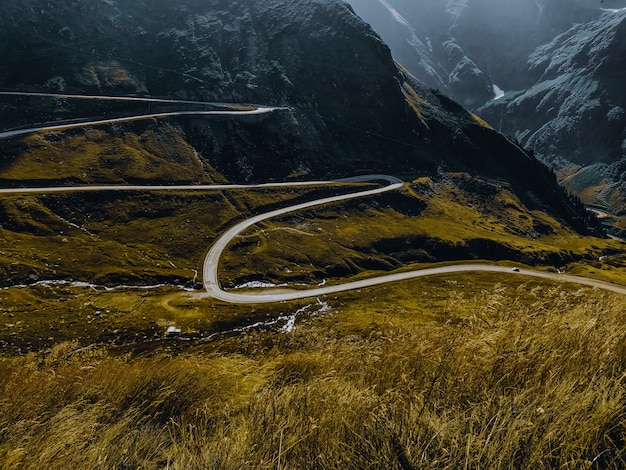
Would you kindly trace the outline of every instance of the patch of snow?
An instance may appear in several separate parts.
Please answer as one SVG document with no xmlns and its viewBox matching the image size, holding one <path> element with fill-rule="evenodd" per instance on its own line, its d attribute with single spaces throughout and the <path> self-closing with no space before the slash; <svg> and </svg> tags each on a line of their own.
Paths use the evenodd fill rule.
<svg viewBox="0 0 626 470">
<path fill-rule="evenodd" d="M 409 29 L 413 29 L 412 28 L 409 22 L 394 8 L 385 0 L 379 0 L 379 1 L 391 14 L 396 21 L 409 28 Z"/>
<path fill-rule="evenodd" d="M 157 289 L 160 288 L 168 286 L 168 284 L 155 284 L 157 285 L 141 286 L 131 286 L 123 285 L 112 287 L 105 287 L 105 290 L 126 289 L 147 290 Z M 178 286 L 176 287 L 182 288 L 182 286 Z"/>
<path fill-rule="evenodd" d="M 169 337 L 177 336 L 180 335 L 181 331 L 181 329 L 177 328 L 174 326 L 169 326 L 166 331 L 166 335 Z"/>
<path fill-rule="evenodd" d="M 56 287 L 83 288 L 89 288 L 95 290 L 103 290 L 108 292 L 116 290 L 151 290 L 166 287 L 175 287 L 181 290 L 189 292 L 197 291 L 193 288 L 180 285 L 161 284 L 142 286 L 120 285 L 111 287 L 84 282 L 69 281 L 63 280 L 46 280 L 42 281 L 39 281 L 32 284 L 21 284 L 0 288 L 0 290 L 7 290 L 13 288 L 23 289 L 27 288 L 40 286 L 49 288 Z"/>
<path fill-rule="evenodd" d="M 13 288 L 24 289 L 30 287 L 42 286 L 45 287 L 70 287 L 91 288 L 93 289 L 102 288 L 106 290 L 112 288 L 107 288 L 105 287 L 83 282 L 74 282 L 59 280 L 61 281 L 39 281 L 32 284 L 23 284 L 15 285 L 4 287 L 0 290 L 8 290 Z"/>
<path fill-rule="evenodd" d="M 282 327 L 280 331 L 284 333 L 288 333 L 292 331 L 295 327 L 295 323 L 298 315 L 305 312 L 311 308 L 312 304 L 306 306 L 299 309 L 291 315 L 287 317 L 280 317 L 283 319 L 287 319 L 287 323 Z"/>
<path fill-rule="evenodd" d="M 326 302 L 322 302 L 318 297 L 317 300 L 319 306 L 320 304 L 320 307 L 316 313 L 315 311 L 316 314 L 325 313 L 326 313 L 332 310 L 332 309 L 328 303 Z"/>
<path fill-rule="evenodd" d="M 174 286 L 186 292 L 196 292 L 197 290 L 193 287 L 184 286 L 178 285 L 179 286 Z"/>
<path fill-rule="evenodd" d="M 419 63 L 424 68 L 425 72 L 439 82 L 444 83 L 440 75 L 437 71 L 429 58 L 429 54 L 433 52 L 432 44 L 429 38 L 426 38 L 426 44 L 418 37 L 418 33 L 408 20 L 401 15 L 387 0 L 379 0 L 380 4 L 384 6 L 390 13 L 393 19 L 407 30 L 407 34 L 411 36 L 406 40 L 415 50 L 418 57 L 420 57 Z"/>
<path fill-rule="evenodd" d="M 315 304 L 309 304 L 299 309 L 292 314 L 280 316 L 271 320 L 258 322 L 245 326 L 217 333 L 212 334 L 203 339 L 204 342 L 212 341 L 213 339 L 235 333 L 247 333 L 248 331 L 265 329 L 270 327 L 274 327 L 284 321 L 284 325 L 277 330 L 282 333 L 288 333 L 293 331 L 298 316 L 310 310 Z M 318 297 L 317 301 L 317 310 L 309 312 L 309 316 L 323 314 L 333 310 L 327 302 L 322 302 Z"/>
<path fill-rule="evenodd" d="M 626 11 L 626 8 L 616 9 L 614 9 L 602 8 L 603 11 L 611 12 L 613 13 L 617 13 L 622 11 Z"/>
<path fill-rule="evenodd" d="M 277 285 L 272 283 L 268 283 L 260 281 L 251 281 L 237 286 L 234 288 L 236 289 L 251 288 L 264 288 L 283 287 L 287 285 L 288 284 L 283 284 Z"/>
<path fill-rule="evenodd" d="M 281 328 L 280 327 L 280 331 L 284 331 L 286 327 L 290 322 L 293 317 L 293 323 L 295 326 L 295 320 L 296 312 L 291 316 L 280 316 L 272 320 L 264 321 L 257 322 L 246 326 L 215 334 L 216 335 L 224 335 L 230 333 L 244 333 L 250 331 L 273 326 L 281 322 L 286 322 L 286 325 Z"/>
<path fill-rule="evenodd" d="M 453 26 L 456 26 L 460 17 L 462 16 L 463 12 L 468 6 L 468 0 L 449 0 L 446 6 L 446 12 L 452 16 L 453 22 Z"/>
<path fill-rule="evenodd" d="M 298 315 L 302 314 L 308 311 L 315 304 L 310 304 L 306 306 L 299 309 L 288 317 L 281 317 L 281 319 L 287 319 L 287 323 L 282 327 L 280 331 L 284 333 L 288 333 L 292 331 L 295 327 L 295 323 Z M 323 302 L 317 297 L 317 303 L 319 306 L 317 310 L 309 314 L 312 315 L 317 315 L 325 313 L 331 311 L 331 308 L 327 302 Z"/>
<path fill-rule="evenodd" d="M 295 327 L 295 322 L 297 317 L 296 314 L 294 314 L 288 318 L 287 323 L 283 327 L 280 332 L 286 333 L 290 333 Z"/>
<path fill-rule="evenodd" d="M 502 89 L 501 89 L 495 84 L 492 85 L 492 86 L 494 94 L 494 100 L 497 100 L 503 97 L 505 93 Z"/>
<path fill-rule="evenodd" d="M 390 4 L 385 0 L 378 0 L 391 14 L 394 20 L 406 28 L 411 35 L 411 39 L 408 41 L 411 45 L 418 53 L 418 55 L 422 55 L 428 49 L 432 54 L 432 45 L 428 38 L 428 47 L 420 40 L 414 27 Z M 425 64 L 425 68 L 430 69 L 429 73 L 436 75 L 436 73 L 430 65 Z M 424 64 L 424 60 L 420 61 Z"/>
</svg>

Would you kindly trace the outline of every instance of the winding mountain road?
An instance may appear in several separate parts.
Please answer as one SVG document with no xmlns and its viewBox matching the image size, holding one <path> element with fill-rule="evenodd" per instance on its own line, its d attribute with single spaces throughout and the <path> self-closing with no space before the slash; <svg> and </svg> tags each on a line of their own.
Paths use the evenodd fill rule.
<svg viewBox="0 0 626 470">
<path fill-rule="evenodd" d="M 371 196 L 402 188 L 402 182 L 396 178 L 383 175 L 369 175 L 340 181 L 360 182 L 382 180 L 390 184 L 382 188 L 321 199 L 300 204 L 254 216 L 237 224 L 226 232 L 214 243 L 206 257 L 203 266 L 204 286 L 208 296 L 230 303 L 251 304 L 280 302 L 328 295 L 422 277 L 465 272 L 494 272 L 508 275 L 527 276 L 585 285 L 626 295 L 626 288 L 615 284 L 583 277 L 526 269 L 521 269 L 485 264 L 463 264 L 430 268 L 390 274 L 341 284 L 304 290 L 264 289 L 254 292 L 242 292 L 225 291 L 221 288 L 218 278 L 219 260 L 224 249 L 242 232 L 259 222 L 300 210 L 322 205 L 363 197 Z"/>
<path fill-rule="evenodd" d="M 219 102 L 213 102 L 186 100 L 155 98 L 148 96 L 126 96 L 104 95 L 89 95 L 73 94 L 55 93 L 33 92 L 5 91 L 0 91 L 0 96 L 44 97 L 45 98 L 68 99 L 72 99 L 92 101 L 116 101 L 139 102 L 174 104 L 204 105 L 229 108 L 235 106 L 239 107 L 243 105 L 233 105 L 233 103 Z M 256 107 L 254 105 L 249 106 Z"/>
<path fill-rule="evenodd" d="M 124 185 L 22 188 L 0 188 L 0 194 L 40 194 L 82 192 L 113 191 L 121 192 L 132 191 L 247 190 L 288 187 L 326 186 L 339 183 L 386 181 L 388 185 L 380 188 L 320 199 L 299 204 L 257 215 L 238 223 L 220 236 L 210 249 L 203 263 L 203 281 L 206 292 L 193 295 L 199 297 L 212 297 L 229 303 L 252 304 L 280 302 L 328 295 L 395 282 L 429 276 L 467 272 L 494 272 L 506 275 L 526 276 L 585 285 L 626 295 L 626 287 L 588 278 L 520 268 L 515 271 L 508 267 L 485 264 L 463 264 L 437 267 L 390 274 L 341 284 L 304 290 L 264 289 L 253 292 L 243 292 L 226 291 L 221 288 L 218 277 L 219 260 L 226 247 L 241 233 L 259 222 L 304 209 L 363 197 L 372 196 L 399 189 L 404 184 L 399 179 L 384 175 L 368 175 L 331 181 L 287 182 L 252 185 L 229 184 L 225 185 Z"/>
<path fill-rule="evenodd" d="M 52 97 L 62 99 L 75 99 L 105 101 L 118 101 L 141 102 L 173 104 L 202 105 L 223 108 L 217 110 L 164 112 L 158 113 L 152 113 L 114 118 L 58 124 L 53 124 L 29 128 L 0 131 L 0 139 L 3 139 L 45 131 L 51 131 L 66 130 L 76 128 L 101 125 L 180 116 L 238 116 L 268 114 L 275 111 L 289 109 L 284 107 L 275 107 L 256 105 L 238 104 L 215 102 L 207 102 L 136 97 L 106 96 L 62 94 L 43 93 L 9 92 L 0 92 L 0 96 Z"/>
<path fill-rule="evenodd" d="M 493 272 L 508 275 L 525 276 L 584 285 L 626 295 L 626 288 L 606 282 L 578 276 L 552 273 L 520 268 L 517 272 L 508 267 L 483 264 L 461 264 L 455 265 L 429 268 L 385 275 L 369 279 L 365 279 L 332 286 L 303 290 L 286 291 L 282 289 L 278 292 L 271 289 L 264 289 L 257 293 L 239 293 L 223 291 L 219 286 L 205 280 L 205 284 L 208 294 L 204 294 L 229 303 L 246 304 L 271 303 L 322 296 L 381 285 L 383 284 L 437 275 L 472 272 Z"/>
<path fill-rule="evenodd" d="M 117 192 L 166 191 L 170 191 L 241 190 L 249 190 L 288 187 L 299 187 L 329 185 L 329 181 L 312 181 L 308 182 L 294 182 L 268 183 L 244 185 L 240 184 L 184 185 L 109 185 L 75 186 L 35 187 L 0 188 L 0 194 L 37 194 L 60 193 L 87 192 Z"/>
<path fill-rule="evenodd" d="M 397 190 L 403 186 L 403 182 L 397 178 L 385 175 L 367 175 L 331 181 L 322 181 L 271 183 L 252 185 L 113 185 L 25 188 L 0 188 L 0 194 L 40 194 L 73 192 L 124 191 L 239 190 L 283 187 L 324 186 L 335 183 L 383 181 L 389 184 L 385 187 L 325 198 L 298 204 L 251 217 L 237 224 L 220 236 L 210 249 L 203 263 L 203 275 L 205 292 L 200 297 L 210 296 L 226 302 L 251 304 L 280 302 L 327 295 L 421 277 L 464 272 L 493 272 L 510 275 L 527 276 L 585 285 L 626 295 L 626 287 L 583 277 L 525 269 L 516 269 L 486 264 L 460 264 L 396 273 L 335 285 L 304 290 L 265 289 L 254 292 L 239 292 L 225 291 L 221 288 L 218 277 L 219 261 L 224 249 L 243 231 L 262 221 L 308 208 L 376 195 Z M 225 109 L 206 111 L 185 111 L 139 115 L 111 119 L 10 130 L 0 132 L 0 139 L 43 131 L 62 130 L 88 126 L 176 116 L 203 115 L 229 115 L 238 116 L 270 113 L 281 108 L 261 106 L 170 100 L 140 97 L 118 97 L 12 92 L 0 92 L 0 96 L 43 96 L 47 97 L 104 100 L 139 101 L 211 105 Z"/>
<path fill-rule="evenodd" d="M 0 132 L 0 139 L 4 139 L 21 135 L 31 134 L 35 132 L 65 130 L 75 128 L 135 121 L 181 116 L 222 116 L 229 115 L 233 116 L 256 115 L 270 113 L 280 108 L 258 107 L 247 110 L 223 110 L 201 111 L 185 111 L 158 113 L 108 119 L 97 120 L 84 122 L 79 122 L 56 125 L 50 125 L 39 127 L 13 130 Z"/>
</svg>

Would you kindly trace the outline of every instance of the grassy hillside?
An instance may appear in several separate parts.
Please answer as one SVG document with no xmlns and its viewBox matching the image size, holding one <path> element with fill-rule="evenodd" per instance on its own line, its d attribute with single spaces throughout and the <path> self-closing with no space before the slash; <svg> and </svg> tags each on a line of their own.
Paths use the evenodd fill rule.
<svg viewBox="0 0 626 470">
<path fill-rule="evenodd" d="M 626 353 L 625 303 L 623 297 L 577 286 L 488 273 L 435 276 L 316 299 L 261 306 L 235 306 L 204 298 L 186 290 L 198 284 L 200 263 L 211 241 L 240 218 L 281 206 L 353 189 L 350 185 L 335 188 L 218 192 L 174 192 L 66 194 L 43 196 L 2 196 L 4 286 L 0 291 L 0 461 L 3 469 L 42 468 L 112 469 L 299 468 L 383 469 L 440 468 L 622 468 L 626 463 L 623 378 Z M 506 259 L 624 282 L 622 242 L 580 236 L 549 216 L 526 209 L 504 184 L 457 174 L 442 174 L 408 184 L 399 192 L 293 214 L 264 224 L 239 238 L 224 257 L 225 282 L 332 282 L 456 259 Z M 165 336 L 169 325 L 183 330 L 176 339 Z"/>
<path fill-rule="evenodd" d="M 274 283 L 297 282 L 315 283 L 323 280 L 332 283 L 346 277 L 403 268 L 411 265 L 460 260 L 505 260 L 564 271 L 578 270 L 583 265 L 600 268 L 613 260 L 613 266 L 608 270 L 615 274 L 623 244 L 617 241 L 581 236 L 560 222 L 540 211 L 528 210 L 503 182 L 473 178 L 466 174 L 444 174 L 437 177 L 419 179 L 407 185 L 399 192 L 291 214 L 278 220 L 270 220 L 243 234 L 223 257 L 224 281 L 229 287 L 251 281 L 261 281 Z"/>
<path fill-rule="evenodd" d="M 223 191 L 175 191 L 74 193 L 47 195 L 3 195 L 0 200 L 3 222 L 0 232 L 3 247 L 0 251 L 0 313 L 6 320 L 0 331 L 0 342 L 11 351 L 37 351 L 75 338 L 82 347 L 92 343 L 136 346 L 145 340 L 158 346 L 166 326 L 181 325 L 189 338 L 199 339 L 256 321 L 270 321 L 278 316 L 271 307 L 256 308 L 215 305 L 208 312 L 204 303 L 189 299 L 184 290 L 200 289 L 202 279 L 201 266 L 208 248 L 221 233 L 244 217 L 300 202 L 358 189 L 367 185 L 339 185 L 332 187 Z M 442 174 L 435 178 L 423 178 L 405 186 L 401 191 L 295 213 L 263 223 L 238 238 L 222 258 L 221 279 L 226 287 L 244 286 L 251 281 L 298 287 L 323 283 L 334 284 L 397 270 L 410 269 L 463 260 L 485 260 L 524 264 L 596 277 L 619 283 L 624 279 L 623 242 L 581 236 L 542 212 L 527 210 L 503 183 L 472 178 L 464 174 Z M 211 178 L 220 181 L 222 176 L 212 171 Z"/>
<path fill-rule="evenodd" d="M 313 468 L 622 468 L 623 426 L 624 299 L 587 288 L 487 273 L 437 276 L 315 299 L 260 306 L 236 306 L 198 296 L 203 258 L 216 237 L 243 218 L 296 203 L 370 187 L 361 183 L 329 187 L 225 191 L 172 191 L 9 194 L 0 196 L 0 469 Z M 528 208 L 512 186 L 500 180 L 441 171 L 405 184 L 401 191 L 298 212 L 265 222 L 236 239 L 222 260 L 222 282 L 228 287 L 250 287 L 249 282 L 288 284 L 296 288 L 463 260 L 524 264 L 624 282 L 624 245 L 620 241 L 583 236 L 543 211 Z M 211 183 L 227 181 L 189 142 L 181 128 L 165 123 L 151 122 L 62 133 L 44 133 L 2 143 L 0 174 L 3 185 Z M 405 90 L 416 111 L 432 112 L 409 87 Z M 180 337 L 167 337 L 170 325 L 181 329 Z"/>
<path fill-rule="evenodd" d="M 332 188 L 214 192 L 77 193 L 40 196 L 1 196 L 3 247 L 0 256 L 4 285 L 0 291 L 0 460 L 3 469 L 47 468 L 106 469 L 305 468 L 370 469 L 451 468 L 620 468 L 624 466 L 624 365 L 626 359 L 623 297 L 577 286 L 485 273 L 441 276 L 392 284 L 319 299 L 260 306 L 235 306 L 196 296 L 202 258 L 213 240 L 238 219 L 278 207 L 355 189 L 354 184 Z M 264 224 L 239 238 L 226 255 L 224 281 L 232 285 L 254 280 L 278 283 L 338 283 L 346 279 L 458 259 L 506 259 L 624 282 L 622 242 L 580 236 L 544 213 L 527 210 L 503 183 L 444 173 L 408 184 L 399 192 L 293 214 Z M 169 325 L 182 329 L 179 338 L 165 336 Z"/>
<path fill-rule="evenodd" d="M 325 312 L 302 317 L 290 333 L 253 332 L 204 344 L 170 340 L 171 349 L 136 355 L 97 346 L 82 349 L 76 341 L 65 342 L 38 353 L 0 359 L 0 428 L 0 459 L 5 469 L 32 468 L 140 468 L 144 469 L 267 468 L 407 469 L 412 468 L 537 468 L 624 468 L 624 372 L 626 335 L 623 298 L 586 289 L 482 274 L 414 281 L 345 295 L 329 301 Z"/>
<path fill-rule="evenodd" d="M 0 195 L 0 469 L 203 469 L 624 468 L 625 299 L 573 284 L 531 280 L 519 273 L 442 275 L 329 296 L 267 305 L 232 305 L 201 296 L 203 260 L 211 244 L 227 229 L 247 217 L 302 202 L 373 187 L 366 183 L 294 189 L 106 191 Z M 110 184 L 190 184 L 318 178 L 380 172 L 404 175 L 408 181 L 400 191 L 294 213 L 262 223 L 237 238 L 224 255 L 219 275 L 226 288 L 253 289 L 256 282 L 299 288 L 466 260 L 563 270 L 624 283 L 624 242 L 581 235 L 594 232 L 593 218 L 558 188 L 554 174 L 483 122 L 440 93 L 428 91 L 394 66 L 387 46 L 339 0 L 154 2 L 147 11 L 145 1 L 81 0 L 64 6 L 41 0 L 10 0 L 1 32 L 0 53 L 11 66 L 0 69 L 0 84 L 7 89 L 60 90 L 127 95 L 132 93 L 285 105 L 266 117 L 209 119 L 197 117 L 100 126 L 64 132 L 44 132 L 0 141 L 0 187 Z M 8 97 L 0 103 L 0 118 L 6 129 L 24 125 L 145 112 L 146 104 L 79 103 L 67 98 Z M 180 335 L 167 335 L 168 327 L 180 328 Z"/>
<path fill-rule="evenodd" d="M 561 183 L 570 193 L 577 195 L 587 206 L 592 207 L 602 215 L 602 223 L 609 234 L 624 238 L 626 223 L 626 217 L 624 210 L 626 200 L 623 181 L 616 182 L 612 176 L 613 173 L 607 165 L 601 164 L 596 164 L 583 167 L 571 166 L 557 173 Z"/>
<path fill-rule="evenodd" d="M 185 183 L 198 182 L 209 183 L 214 181 L 215 170 L 200 158 L 184 139 L 181 129 L 162 124 L 135 125 L 132 133 L 128 128 L 101 127 L 71 132 L 51 132 L 29 135 L 17 141 L 1 142 L 4 164 L 0 168 L 0 180 L 6 185 L 39 185 L 56 184 L 60 182 L 113 184 L 127 182 L 178 182 Z"/>
</svg>

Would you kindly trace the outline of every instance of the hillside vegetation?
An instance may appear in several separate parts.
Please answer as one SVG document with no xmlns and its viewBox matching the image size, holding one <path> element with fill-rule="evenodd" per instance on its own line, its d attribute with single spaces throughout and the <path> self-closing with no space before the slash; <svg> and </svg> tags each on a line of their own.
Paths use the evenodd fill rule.
<svg viewBox="0 0 626 470">
<path fill-rule="evenodd" d="M 331 311 L 303 319 L 291 333 L 249 333 L 236 338 L 136 356 L 100 347 L 80 348 L 76 342 L 59 343 L 48 351 L 0 359 L 0 459 L 3 469 L 36 468 L 116 469 L 296 468 L 387 469 L 436 468 L 551 469 L 624 468 L 625 434 L 624 365 L 626 361 L 626 311 L 623 298 L 573 286 L 514 281 L 499 283 L 487 275 L 415 281 L 345 296 L 332 302 Z M 398 303 L 383 303 L 397 295 Z"/>
<path fill-rule="evenodd" d="M 184 2 L 129 0 L 77 0 L 63 4 L 42 0 L 8 0 L 0 26 L 0 55 L 8 66 L 0 69 L 2 89 L 169 97 L 280 105 L 280 109 L 259 117 L 157 119 L 11 137 L 0 142 L 0 187 L 20 190 L 0 194 L 0 470 L 45 469 L 412 469 L 625 468 L 626 301 L 622 297 L 573 284 L 532 280 L 509 268 L 524 264 L 624 283 L 624 242 L 603 238 L 592 214 L 558 187 L 555 174 L 483 121 L 437 91 L 428 90 L 395 64 L 382 40 L 342 0 L 191 0 Z M 233 305 L 209 298 L 201 291 L 203 262 L 210 246 L 229 228 L 248 217 L 299 203 L 371 188 L 376 184 L 319 184 L 307 188 L 197 189 L 203 183 L 321 180 L 378 172 L 402 177 L 406 182 L 397 192 L 296 212 L 267 221 L 238 236 L 225 253 L 219 271 L 224 288 L 252 290 L 261 284 L 298 289 L 467 260 L 508 266 L 507 272 L 441 275 L 323 297 L 264 305 Z M 0 118 L 3 129 L 155 111 L 147 102 L 91 103 L 59 96 L 2 96 Z M 189 184 L 189 189 L 29 192 L 19 187 Z"/>
<path fill-rule="evenodd" d="M 505 260 L 562 271 L 576 271 L 582 266 L 599 268 L 611 266 L 602 276 L 618 275 L 623 244 L 618 241 L 579 235 L 561 222 L 543 212 L 526 208 L 504 182 L 475 178 L 466 174 L 458 173 L 421 178 L 405 186 L 401 191 L 370 198 L 293 213 L 279 219 L 267 221 L 242 234 L 223 256 L 224 283 L 230 287 L 253 281 L 271 282 L 277 284 L 288 282 L 343 282 L 345 277 L 439 262 L 466 260 Z"/>
<path fill-rule="evenodd" d="M 6 242 L 20 242 L 2 250 L 7 269 L 23 269 L 31 256 L 31 271 L 23 272 L 23 284 L 0 289 L 3 354 L 0 358 L 0 459 L 4 469 L 43 468 L 111 469 L 300 468 L 407 469 L 414 468 L 622 468 L 624 464 L 624 373 L 626 336 L 624 298 L 586 288 L 493 274 L 449 275 L 398 283 L 324 298 L 264 306 L 234 306 L 197 296 L 172 285 L 142 289 L 146 283 L 170 275 L 188 288 L 196 285 L 202 255 L 215 237 L 243 216 L 327 194 L 329 188 L 203 193 L 83 194 L 2 197 L 14 224 L 0 229 Z M 580 236 L 545 214 L 529 211 L 503 185 L 456 174 L 416 180 L 397 193 L 357 201 L 270 221 L 258 233 L 244 234 L 225 259 L 226 279 L 323 282 L 329 273 L 318 240 L 346 250 L 337 252 L 353 269 L 346 273 L 338 268 L 329 282 L 437 261 L 464 254 L 470 259 L 491 253 L 499 260 L 501 252 L 543 265 L 553 258 L 567 263 L 567 269 L 619 281 L 623 278 L 620 242 Z M 292 242 L 314 267 L 299 277 L 286 271 Z M 242 272 L 237 258 L 266 265 L 269 278 Z M 180 338 L 165 337 L 167 326 L 181 327 Z M 94 284 L 68 283 L 65 271 Z M 275 237 L 284 248 L 281 262 L 273 242 Z M 62 249 L 79 242 L 93 249 Z M 109 260 L 108 276 L 98 263 Z M 487 240 L 483 253 L 474 240 Z M 111 287 L 124 280 L 136 285 Z M 57 261 L 50 259 L 53 242 Z"/>
<path fill-rule="evenodd" d="M 191 337 L 205 337 L 254 318 L 260 321 L 276 316 L 271 308 L 250 309 L 220 305 L 208 312 L 206 303 L 187 299 L 185 291 L 201 288 L 203 258 L 216 237 L 243 218 L 301 202 L 360 189 L 368 185 L 346 184 L 307 188 L 206 191 L 95 192 L 42 195 L 4 195 L 0 200 L 0 209 L 6 218 L 0 230 L 3 247 L 0 251 L 0 313 L 6 324 L 0 328 L 0 343 L 13 351 L 37 351 L 74 338 L 84 347 L 91 342 L 139 345 L 144 339 L 159 339 L 166 325 L 180 324 Z M 220 279 L 227 289 L 263 283 L 302 288 L 322 283 L 334 284 L 404 269 L 417 269 L 442 263 L 469 260 L 525 264 L 549 270 L 588 275 L 618 283 L 623 282 L 624 270 L 623 242 L 580 235 L 547 214 L 528 210 L 503 184 L 472 178 L 464 174 L 448 174 L 417 180 L 397 192 L 298 212 L 266 222 L 238 237 L 221 258 Z"/>
</svg>

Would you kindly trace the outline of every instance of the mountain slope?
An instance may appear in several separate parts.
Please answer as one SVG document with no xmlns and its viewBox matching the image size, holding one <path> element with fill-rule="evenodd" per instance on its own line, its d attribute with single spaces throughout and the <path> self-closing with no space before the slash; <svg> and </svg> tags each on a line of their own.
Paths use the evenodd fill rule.
<svg viewBox="0 0 626 470">
<path fill-rule="evenodd" d="M 623 59 L 626 53 L 626 10 L 605 12 L 598 20 L 575 26 L 548 44 L 539 48 L 529 58 L 529 68 L 541 76 L 537 82 L 525 90 L 507 93 L 504 97 L 485 106 L 479 113 L 495 122 L 502 122 L 504 131 L 515 135 L 524 147 L 532 149 L 539 158 L 561 169 L 571 166 L 564 174 L 564 181 L 571 190 L 582 195 L 589 204 L 624 207 L 623 170 L 626 160 L 626 97 L 623 91 L 623 84 L 626 80 Z"/>
<path fill-rule="evenodd" d="M 154 1 L 147 10 L 142 1 L 78 1 L 71 5 L 54 5 L 44 0 L 10 1 L 6 6 L 7 15 L 1 26 L 0 54 L 7 65 L 0 74 L 0 88 L 110 94 L 138 93 L 189 99 L 261 103 L 289 107 L 267 117 L 248 120 L 188 118 L 177 120 L 180 134 L 197 153 L 203 164 L 233 181 L 263 181 L 295 175 L 324 178 L 367 172 L 386 172 L 408 179 L 438 171 L 462 171 L 508 182 L 522 201 L 530 207 L 549 211 L 583 231 L 582 215 L 559 190 L 550 171 L 442 94 L 429 92 L 406 72 L 396 67 L 386 44 L 342 1 L 301 0 L 297 2 L 267 1 L 235 2 L 218 0 L 191 1 L 183 5 Z M 63 100 L 32 98 L 15 100 L 5 99 L 2 123 L 9 128 L 28 114 L 64 117 L 68 111 L 93 114 L 87 106 Z M 8 184 L 24 184 L 24 177 L 10 176 L 14 166 L 30 167 L 34 154 L 31 141 L 18 139 L 4 144 L 1 178 Z M 84 134 L 78 131 L 44 139 L 44 145 L 63 154 Z M 158 122 L 117 126 L 104 130 L 114 139 L 127 132 L 141 134 L 158 128 Z M 63 162 L 51 162 L 48 175 L 43 166 L 32 179 L 54 181 Z M 61 181 L 93 181 L 97 172 L 65 174 Z M 154 177 L 135 174 L 135 181 Z M 176 172 L 170 171 L 172 182 L 178 179 Z M 98 109 L 99 113 L 111 113 L 110 109 Z"/>
<path fill-rule="evenodd" d="M 559 172 L 559 181 L 587 204 L 621 216 L 626 200 L 624 182 L 625 130 L 623 90 L 626 4 L 623 0 L 529 1 L 472 0 L 439 2 L 396 0 L 351 0 L 356 9 L 391 45 L 394 56 L 427 85 L 442 90 L 470 108 L 501 131 L 517 140 L 525 148 Z"/>
<path fill-rule="evenodd" d="M 512 90 L 525 88 L 539 77 L 527 69 L 526 59 L 538 47 L 553 40 L 556 36 L 567 31 L 574 23 L 584 23 L 599 17 L 604 9 L 626 7 L 624 0 L 608 0 L 601 2 L 594 0 L 532 0 L 452 0 L 437 2 L 425 0 L 350 0 L 356 11 L 378 31 L 391 48 L 395 57 L 428 86 L 439 89 L 471 109 L 475 109 L 501 93 L 499 89 Z"/>
<path fill-rule="evenodd" d="M 626 74 L 621 59 L 626 52 L 626 9 L 616 12 L 607 12 L 600 19 L 581 25 L 577 25 L 551 42 L 537 49 L 529 58 L 528 68 L 540 77 L 537 82 L 523 91 L 509 93 L 481 110 L 484 115 L 494 119 L 501 114 L 507 118 L 502 120 L 507 132 L 516 128 L 516 135 L 524 145 L 536 151 L 544 160 L 553 161 L 566 155 L 568 160 L 575 163 L 590 163 L 594 161 L 613 161 L 623 155 L 622 142 L 626 136 L 624 132 L 626 98 L 622 89 Z"/>
</svg>

